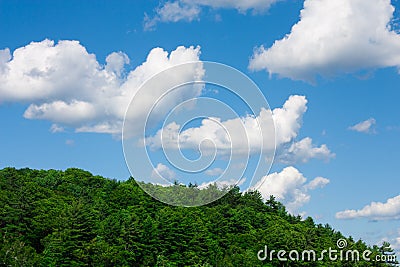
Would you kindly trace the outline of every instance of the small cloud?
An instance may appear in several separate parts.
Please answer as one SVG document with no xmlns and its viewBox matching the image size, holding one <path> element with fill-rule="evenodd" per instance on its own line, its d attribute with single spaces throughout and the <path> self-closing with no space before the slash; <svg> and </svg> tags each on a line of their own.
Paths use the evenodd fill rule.
<svg viewBox="0 0 400 267">
<path fill-rule="evenodd" d="M 65 142 L 66 145 L 71 146 L 75 145 L 75 141 L 71 139 L 67 139 Z"/>
<path fill-rule="evenodd" d="M 374 127 L 376 124 L 376 120 L 373 118 L 369 118 L 371 119 L 366 120 L 349 127 L 348 129 L 350 130 L 359 132 L 364 133 L 376 133 Z"/>
<path fill-rule="evenodd" d="M 314 179 L 306 185 L 306 188 L 310 190 L 314 190 L 318 188 L 322 188 L 329 184 L 330 180 L 326 178 L 322 177 L 317 177 Z"/>
<path fill-rule="evenodd" d="M 388 199 L 385 203 L 379 202 L 372 202 L 368 205 L 364 206 L 363 208 L 358 210 L 353 210 L 355 209 L 342 211 L 336 213 L 336 219 L 348 219 L 365 218 L 376 221 L 379 220 L 395 220 L 400 218 L 400 195 L 399 195 Z"/>
<path fill-rule="evenodd" d="M 310 137 L 307 137 L 297 142 L 294 142 L 287 148 L 278 151 L 277 155 L 277 159 L 281 162 L 286 164 L 303 163 L 307 163 L 311 159 L 322 159 L 328 162 L 331 158 L 335 158 L 335 153 L 332 153 L 328 147 L 324 144 L 319 147 L 315 145 Z"/>
<path fill-rule="evenodd" d="M 215 0 L 211 1 L 197 0 L 177 0 L 175 1 L 166 1 L 154 10 L 155 14 L 151 15 L 145 14 L 143 26 L 145 31 L 155 30 L 157 23 L 173 23 L 181 21 L 189 22 L 200 19 L 200 16 L 204 9 L 235 9 L 240 13 L 244 14 L 251 10 L 251 14 L 258 14 L 263 13 L 269 9 L 271 5 L 282 0 L 267 0 L 237 1 Z M 221 17 L 218 13 L 213 19 L 217 22 L 222 21 Z"/>
<path fill-rule="evenodd" d="M 64 127 L 62 127 L 56 124 L 52 124 L 49 130 L 50 130 L 51 134 L 52 133 L 64 132 L 65 131 Z"/>
<path fill-rule="evenodd" d="M 169 182 L 173 182 L 173 181 L 176 177 L 176 173 L 165 165 L 159 162 L 155 169 L 154 168 L 150 176 L 154 179 L 161 179 Z"/>
<path fill-rule="evenodd" d="M 284 204 L 289 212 L 293 214 L 298 213 L 298 209 L 308 203 L 311 197 L 310 191 L 314 190 L 318 188 L 322 188 L 329 183 L 329 179 L 318 177 L 307 183 L 307 178 L 295 168 L 291 166 L 285 168 L 280 172 L 271 173 L 263 177 L 253 188 L 259 191 L 262 195 L 264 199 L 268 199 L 272 194 L 279 201 Z"/>
<path fill-rule="evenodd" d="M 144 30 L 149 31 L 154 30 L 158 22 L 172 22 L 185 21 L 190 22 L 194 20 L 198 19 L 201 10 L 200 6 L 188 4 L 177 1 L 178 2 L 167 2 L 162 6 L 158 7 L 156 10 L 156 16 L 151 17 L 145 14 L 144 25 Z"/>
</svg>

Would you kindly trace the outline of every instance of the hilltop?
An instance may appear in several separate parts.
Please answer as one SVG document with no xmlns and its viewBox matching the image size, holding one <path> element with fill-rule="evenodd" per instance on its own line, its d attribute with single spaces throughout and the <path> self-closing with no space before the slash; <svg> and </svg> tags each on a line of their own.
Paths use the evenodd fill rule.
<svg viewBox="0 0 400 267">
<path fill-rule="evenodd" d="M 288 214 L 284 206 L 272 197 L 265 202 L 258 192 L 241 193 L 238 187 L 230 188 L 226 195 L 216 201 L 205 206 L 189 208 L 170 206 L 157 201 L 144 192 L 133 178 L 123 181 L 119 181 L 96 176 L 86 171 L 72 168 L 64 171 L 5 168 L 0 171 L 0 266 L 225 266 L 281 266 L 277 259 L 260 261 L 256 254 L 268 244 L 268 250 L 314 250 L 319 252 L 330 247 L 336 249 L 336 241 L 343 238 L 347 243 L 346 249 L 371 250 L 375 256 L 380 253 L 378 247 L 369 247 L 361 240 L 355 241 L 350 237 L 345 237 L 328 225 L 317 224 L 309 217 L 305 219 Z M 340 261 L 330 262 L 326 258 L 321 262 L 288 261 L 284 266 L 385 266 L 377 263 Z M 160 186 L 153 190 L 163 190 Z"/>
</svg>

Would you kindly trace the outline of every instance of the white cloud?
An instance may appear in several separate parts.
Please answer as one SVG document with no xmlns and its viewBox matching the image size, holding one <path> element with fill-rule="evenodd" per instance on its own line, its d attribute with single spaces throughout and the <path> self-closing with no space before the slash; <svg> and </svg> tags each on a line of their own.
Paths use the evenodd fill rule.
<svg viewBox="0 0 400 267">
<path fill-rule="evenodd" d="M 3 50 L 0 50 L 0 74 L 3 74 L 4 71 L 6 71 L 6 63 L 11 59 L 10 50 L 7 48 Z"/>
<path fill-rule="evenodd" d="M 347 210 L 336 213 L 336 218 L 341 219 L 367 218 L 373 220 L 381 220 L 400 219 L 400 195 L 389 199 L 385 203 L 379 202 L 372 202 L 371 204 L 367 205 L 361 209 L 357 210 Z"/>
<path fill-rule="evenodd" d="M 221 8 L 228 9 L 235 9 L 242 13 L 244 13 L 250 10 L 254 13 L 260 13 L 266 11 L 273 4 L 281 0 L 205 0 L 178 0 L 176 1 L 170 1 L 166 2 L 155 9 L 155 16 L 153 17 L 145 16 L 144 27 L 145 30 L 152 30 L 158 22 L 169 22 L 188 21 L 188 22 L 199 19 L 200 14 L 204 8 L 210 8 L 217 9 Z"/>
<path fill-rule="evenodd" d="M 275 108 L 273 111 L 273 118 L 276 130 L 276 139 L 277 147 L 285 143 L 290 142 L 293 138 L 297 137 L 299 131 L 301 127 L 303 114 L 307 111 L 307 100 L 305 96 L 291 95 L 288 99 L 284 104 L 282 108 Z"/>
<path fill-rule="evenodd" d="M 56 124 L 52 124 L 50 128 L 50 132 L 53 133 L 63 132 L 65 131 L 64 127 L 62 127 Z"/>
<path fill-rule="evenodd" d="M 270 195 L 273 195 L 276 199 L 284 204 L 289 212 L 293 213 L 297 212 L 300 207 L 309 202 L 311 197 L 309 191 L 317 188 L 321 188 L 328 184 L 329 180 L 325 178 L 318 177 L 308 183 L 306 178 L 295 167 L 290 166 L 285 168 L 280 172 L 272 173 L 263 177 L 253 188 L 259 191 L 262 195 L 264 199 L 268 199 Z"/>
<path fill-rule="evenodd" d="M 129 59 L 127 55 L 121 52 L 114 52 L 107 56 L 105 66 L 99 63 L 94 54 L 90 54 L 78 41 L 59 41 L 57 44 L 50 40 L 46 40 L 39 42 L 33 42 L 17 49 L 11 54 L 9 49 L 0 50 L 0 102 L 21 102 L 30 104 L 24 114 L 24 118 L 48 120 L 60 127 L 66 126 L 73 127 L 76 131 L 120 134 L 122 127 L 122 122 L 128 105 L 142 83 L 155 74 L 167 68 L 186 62 L 199 61 L 200 47 L 178 47 L 170 53 L 160 48 L 152 49 L 143 63 L 128 73 L 125 73 L 125 65 L 129 63 Z M 197 69 L 188 68 L 176 74 L 174 82 L 184 82 L 201 78 L 202 72 Z M 177 92 L 173 97 L 169 99 L 168 105 L 173 105 L 182 100 Z M 150 96 L 155 92 L 149 91 L 148 96 L 141 104 L 144 108 L 153 102 Z M 201 92 L 201 88 L 190 92 L 191 96 L 198 96 Z M 140 117 L 145 117 L 146 114 L 136 114 Z"/>
<path fill-rule="evenodd" d="M 253 10 L 255 12 L 259 12 L 264 11 L 270 7 L 273 4 L 281 0 L 183 0 L 183 2 L 188 3 L 193 3 L 200 6 L 206 6 L 214 8 L 229 8 L 238 10 L 240 12 L 245 12 L 249 10 Z"/>
<path fill-rule="evenodd" d="M 87 133 L 94 133 L 113 134 L 115 138 L 116 137 L 121 133 L 121 130 L 123 126 L 122 120 L 118 120 L 114 122 L 110 121 L 111 122 L 101 122 L 91 126 L 86 125 L 84 126 L 80 126 L 74 130 L 78 133 L 86 132 Z"/>
<path fill-rule="evenodd" d="M 176 173 L 165 165 L 159 162 L 155 169 L 152 170 L 151 177 L 153 179 L 162 179 L 170 183 L 173 183 L 175 178 L 176 178 Z"/>
<path fill-rule="evenodd" d="M 318 147 L 313 144 L 311 137 L 306 137 L 300 141 L 292 143 L 289 147 L 285 149 L 280 153 L 278 153 L 278 158 L 281 162 L 289 164 L 299 162 L 305 163 L 314 158 L 319 159 L 329 160 L 331 158 L 335 157 L 335 154 L 330 151 L 328 147 L 324 144 Z"/>
<path fill-rule="evenodd" d="M 125 54 L 121 52 L 114 52 L 112 53 L 106 57 L 106 65 L 105 69 L 110 72 L 114 72 L 117 76 L 121 76 L 122 71 L 123 73 L 124 67 L 125 65 L 130 63 L 129 57 Z"/>
<path fill-rule="evenodd" d="M 75 124 L 80 122 L 89 121 L 95 118 L 96 114 L 95 107 L 91 103 L 80 101 L 74 100 L 70 103 L 66 103 L 63 101 L 53 101 L 55 102 L 40 104 L 42 105 L 31 104 L 28 108 L 24 113 L 24 117 L 28 119 L 39 119 L 68 124 Z"/>
<path fill-rule="evenodd" d="M 228 154 L 231 152 L 238 154 L 247 154 L 250 148 L 250 153 L 257 151 L 262 147 L 262 138 L 268 140 L 273 132 L 268 136 L 261 136 L 260 131 L 259 124 L 270 124 L 269 120 L 270 116 L 270 111 L 263 109 L 257 117 L 249 116 L 222 121 L 220 118 L 208 118 L 202 120 L 201 126 L 197 127 L 189 128 L 181 132 L 180 131 L 181 126 L 174 122 L 159 130 L 155 136 L 146 139 L 147 144 L 154 149 L 158 149 L 162 147 L 165 149 L 197 149 L 201 143 L 203 149 L 212 151 L 216 148 L 220 154 Z M 270 144 L 270 149 L 273 149 L 273 144 Z M 208 142 L 203 142 L 207 140 Z"/>
<path fill-rule="evenodd" d="M 348 128 L 351 130 L 364 133 L 373 133 L 374 131 L 374 129 L 372 127 L 376 124 L 376 120 L 374 118 L 370 118 L 370 119 L 363 121 Z"/>
<path fill-rule="evenodd" d="M 397 255 L 397 257 L 399 257 L 400 247 L 400 227 L 399 229 L 395 229 L 387 232 L 381 239 L 380 237 L 380 243 L 379 241 L 378 246 L 382 245 L 385 242 L 389 242 L 391 247 Z"/>
<path fill-rule="evenodd" d="M 231 153 L 245 155 L 259 152 L 261 148 L 268 150 L 274 149 L 274 145 L 270 142 L 275 136 L 277 151 L 277 159 L 285 163 L 300 162 L 307 162 L 310 158 L 329 159 L 335 155 L 324 145 L 317 147 L 312 144 L 312 138 L 306 138 L 296 143 L 289 145 L 298 135 L 302 122 L 302 117 L 307 109 L 306 105 L 308 100 L 303 96 L 294 95 L 289 97 L 282 107 L 271 110 L 262 109 L 257 116 L 247 116 L 223 121 L 219 118 L 208 118 L 202 120 L 201 126 L 191 128 L 181 131 L 181 126 L 174 122 L 167 125 L 153 136 L 146 139 L 147 145 L 154 149 L 198 149 L 200 143 L 203 149 L 212 151 L 216 148 L 218 153 L 223 154 L 227 154 Z M 273 126 L 270 119 L 271 114 L 275 125 L 275 132 L 270 130 Z M 264 125 L 261 129 L 261 133 L 259 125 Z M 202 142 L 208 140 L 212 142 Z"/>
<path fill-rule="evenodd" d="M 189 22 L 197 19 L 201 11 L 200 7 L 196 5 L 183 3 L 178 1 L 174 2 L 167 2 L 161 6 L 156 9 L 156 15 L 151 18 L 147 15 L 145 16 L 144 27 L 145 30 L 151 30 L 155 27 L 158 22 L 168 22 L 187 21 Z"/>
<path fill-rule="evenodd" d="M 400 37 L 390 26 L 394 10 L 390 0 L 305 0 L 304 7 L 301 12 L 300 21 L 292 27 L 291 32 L 282 39 L 277 41 L 269 48 L 259 47 L 254 53 L 249 65 L 252 70 L 266 70 L 271 74 L 275 74 L 297 80 L 313 81 L 317 75 L 328 76 L 355 72 L 359 70 L 389 67 L 400 67 Z"/>
<path fill-rule="evenodd" d="M 318 188 L 322 188 L 326 185 L 329 184 L 330 180 L 326 178 L 322 177 L 317 177 L 314 179 L 306 185 L 306 188 L 310 190 L 313 190 Z"/>
</svg>

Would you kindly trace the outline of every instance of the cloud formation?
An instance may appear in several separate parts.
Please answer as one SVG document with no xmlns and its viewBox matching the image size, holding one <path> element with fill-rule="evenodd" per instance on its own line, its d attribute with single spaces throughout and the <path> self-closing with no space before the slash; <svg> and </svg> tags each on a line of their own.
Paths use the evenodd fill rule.
<svg viewBox="0 0 400 267">
<path fill-rule="evenodd" d="M 40 42 L 33 42 L 17 49 L 11 54 L 9 49 L 0 50 L 0 102 L 21 102 L 30 104 L 24 113 L 24 118 L 47 120 L 54 122 L 51 132 L 58 132 L 66 126 L 75 128 L 79 132 L 90 132 L 120 134 L 122 127 L 122 123 L 126 109 L 132 97 L 144 81 L 160 71 L 178 64 L 199 60 L 200 52 L 200 47 L 187 47 L 180 46 L 170 53 L 160 48 L 152 49 L 143 63 L 127 73 L 125 67 L 130 62 L 128 56 L 121 52 L 114 52 L 107 56 L 104 65 L 98 62 L 95 55 L 87 52 L 86 48 L 77 41 L 61 41 L 57 43 L 47 39 Z M 174 81 L 183 82 L 201 78 L 202 73 L 193 68 L 177 73 Z M 170 100 L 169 104 L 174 105 L 180 101 L 179 96 Z M 191 91 L 193 98 L 201 93 L 201 89 Z M 151 100 L 141 102 L 142 105 L 148 105 Z M 143 117 L 147 114 L 136 114 Z M 148 91 L 150 97 L 152 92 Z"/>
<path fill-rule="evenodd" d="M 300 21 L 292 27 L 291 32 L 282 39 L 276 41 L 269 49 L 262 46 L 255 50 L 248 67 L 253 70 L 265 70 L 271 74 L 277 74 L 282 77 L 311 82 L 315 80 L 316 76 L 331 76 L 356 72 L 360 70 L 390 67 L 400 67 L 400 36 L 391 27 L 394 9 L 390 0 L 305 0 L 303 9 L 300 16 Z"/>
<path fill-rule="evenodd" d="M 318 177 L 307 183 L 307 179 L 294 167 L 290 166 L 285 168 L 280 172 L 271 173 L 263 177 L 253 188 L 257 190 L 262 194 L 263 198 L 268 199 L 272 195 L 279 201 L 284 204 L 289 212 L 293 214 L 293 213 L 297 212 L 300 207 L 309 202 L 310 198 L 310 191 L 326 186 L 330 182 L 328 178 Z"/>
<path fill-rule="evenodd" d="M 267 150 L 271 150 L 275 148 L 275 144 L 271 144 L 271 140 L 276 139 L 277 159 L 285 163 L 306 162 L 313 158 L 323 159 L 327 160 L 335 156 L 325 144 L 319 147 L 313 144 L 311 138 L 307 137 L 298 142 L 293 142 L 299 133 L 301 127 L 303 114 L 307 111 L 307 99 L 303 96 L 291 95 L 281 108 L 276 108 L 272 110 L 262 109 L 257 116 L 246 116 L 223 121 L 219 118 L 211 118 L 203 119 L 200 126 L 186 129 L 181 132 L 181 126 L 174 122 L 170 123 L 160 130 L 153 136 L 146 138 L 146 144 L 153 149 L 192 149 L 197 150 L 200 144 L 202 144 L 202 149 L 213 151 L 216 149 L 219 154 L 228 154 L 230 153 L 242 155 L 257 153 L 262 148 Z M 272 116 L 275 127 L 275 132 L 268 130 L 272 128 L 270 117 Z M 265 132 L 260 132 L 259 125 L 265 125 L 261 129 Z M 202 142 L 208 140 L 212 142 Z"/>
<path fill-rule="evenodd" d="M 357 210 L 351 209 L 353 210 L 347 210 L 336 213 L 336 218 L 341 219 L 350 219 L 363 218 L 367 218 L 371 220 L 387 220 L 400 219 L 400 195 L 388 199 L 385 203 L 379 202 L 372 202 L 371 204 L 367 205 L 361 209 Z"/>
<path fill-rule="evenodd" d="M 176 178 L 176 173 L 168 167 L 165 165 L 161 163 L 158 163 L 156 167 L 157 168 L 154 168 L 151 174 L 151 178 L 157 180 L 164 180 L 164 183 L 167 184 L 173 183 Z M 165 180 L 166 178 L 166 182 Z"/>
<path fill-rule="evenodd" d="M 305 163 L 314 158 L 317 159 L 328 160 L 335 157 L 335 154 L 330 151 L 326 144 L 323 144 L 319 147 L 315 145 L 310 137 L 307 137 L 297 142 L 294 142 L 288 147 L 283 148 L 281 153 L 277 152 L 277 159 L 282 162 L 288 164 L 293 164 L 298 162 Z"/>
<path fill-rule="evenodd" d="M 366 120 L 349 127 L 349 130 L 355 131 L 363 133 L 374 133 L 375 131 L 373 128 L 373 127 L 376 123 L 376 120 L 373 118 L 371 118 Z"/>
<path fill-rule="evenodd" d="M 185 21 L 190 22 L 194 20 L 198 20 L 203 9 L 208 8 L 218 9 L 222 8 L 227 9 L 235 9 L 241 13 L 245 13 L 248 11 L 252 11 L 252 13 L 259 13 L 264 12 L 269 9 L 271 5 L 281 0 L 235 0 L 231 1 L 223 0 L 178 0 L 176 1 L 167 1 L 155 9 L 155 15 L 151 17 L 145 14 L 144 27 L 145 30 L 153 30 L 158 23 Z"/>
</svg>

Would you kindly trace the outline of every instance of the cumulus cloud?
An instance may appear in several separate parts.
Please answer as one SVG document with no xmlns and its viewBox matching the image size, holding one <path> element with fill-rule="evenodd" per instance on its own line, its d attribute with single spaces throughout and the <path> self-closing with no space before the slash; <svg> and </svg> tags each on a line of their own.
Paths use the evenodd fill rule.
<svg viewBox="0 0 400 267">
<path fill-rule="evenodd" d="M 167 1 L 155 9 L 155 14 L 152 18 L 145 14 L 144 27 L 145 30 L 153 30 L 158 22 L 169 22 L 188 21 L 188 22 L 199 19 L 200 14 L 204 8 L 210 8 L 217 9 L 221 8 L 238 10 L 240 13 L 244 13 L 250 10 L 254 13 L 258 13 L 266 11 L 273 4 L 282 0 L 236 0 L 232 1 L 222 0 L 179 0 L 175 1 Z"/>
<path fill-rule="evenodd" d="M 151 174 L 152 179 L 159 179 L 168 180 L 165 182 L 169 183 L 172 183 L 176 177 L 176 173 L 165 165 L 161 163 L 157 163 L 159 164 L 153 170 Z"/>
<path fill-rule="evenodd" d="M 114 52 L 112 53 L 106 57 L 106 64 L 105 68 L 108 72 L 112 72 L 116 74 L 118 77 L 121 76 L 122 73 L 124 69 L 125 65 L 130 63 L 129 57 L 125 54 L 121 52 Z"/>
<path fill-rule="evenodd" d="M 306 137 L 300 141 L 294 142 L 287 148 L 283 149 L 282 153 L 278 153 L 278 158 L 282 163 L 290 164 L 298 162 L 305 163 L 314 158 L 319 159 L 328 160 L 336 156 L 331 152 L 329 148 L 324 144 L 318 147 L 311 142 L 313 142 L 310 137 Z"/>
<path fill-rule="evenodd" d="M 329 179 L 318 177 L 307 183 L 307 179 L 295 167 L 290 166 L 285 168 L 280 172 L 271 173 L 263 177 L 253 188 L 259 191 L 262 195 L 264 199 L 268 199 L 272 195 L 286 206 L 287 210 L 291 213 L 297 212 L 300 207 L 309 202 L 311 197 L 309 191 L 323 187 L 329 183 Z"/>
<path fill-rule="evenodd" d="M 373 127 L 376 123 L 376 120 L 373 118 L 369 118 L 371 119 L 366 120 L 349 127 L 349 130 L 355 131 L 363 133 L 374 133 L 375 131 L 373 128 Z"/>
<path fill-rule="evenodd" d="M 292 27 L 291 32 L 282 39 L 275 41 L 271 48 L 260 47 L 256 49 L 249 63 L 249 68 L 253 70 L 265 70 L 272 74 L 276 74 L 296 80 L 301 80 L 313 82 L 316 76 L 330 76 L 355 72 L 361 70 L 388 67 L 400 67 L 400 36 L 391 27 L 394 9 L 389 0 L 338 0 L 334 1 L 328 0 L 306 0 L 300 16 L 300 21 Z"/>
<path fill-rule="evenodd" d="M 292 95 L 288 99 L 281 108 L 276 108 L 272 110 L 262 109 L 257 116 L 246 116 L 223 121 L 219 118 L 211 118 L 203 119 L 200 126 L 186 129 L 181 132 L 181 126 L 174 122 L 170 123 L 160 130 L 153 136 L 147 138 L 145 143 L 153 149 L 197 149 L 201 143 L 203 149 L 214 151 L 215 148 L 219 154 L 225 154 L 231 153 L 236 154 L 251 154 L 259 152 L 261 147 L 267 150 L 271 150 L 275 148 L 275 144 L 271 144 L 271 140 L 275 137 L 277 150 L 277 159 L 285 163 L 300 162 L 307 162 L 310 158 L 329 159 L 335 155 L 324 145 L 318 147 L 312 144 L 312 138 L 306 138 L 296 143 L 289 145 L 298 135 L 302 122 L 302 118 L 307 109 L 306 105 L 307 101 L 304 96 Z M 270 130 L 275 124 L 275 132 Z M 269 119 L 272 117 L 274 125 L 269 125 L 273 122 Z M 260 129 L 259 125 L 265 126 Z M 212 142 L 202 142 L 208 140 Z"/>
<path fill-rule="evenodd" d="M 197 149 L 200 143 L 205 151 L 217 149 L 219 153 L 226 154 L 232 153 L 241 154 L 253 153 L 260 150 L 263 145 L 263 137 L 266 143 L 271 139 L 271 133 L 267 133 L 264 137 L 260 132 L 259 124 L 272 124 L 269 120 L 270 116 L 268 110 L 262 109 L 257 117 L 247 116 L 240 118 L 236 118 L 223 121 L 219 118 L 207 118 L 202 120 L 201 126 L 191 128 L 181 131 L 181 126 L 174 122 L 159 130 L 156 135 L 146 139 L 146 143 L 153 149 L 157 149 L 161 148 L 168 149 Z M 273 145 L 269 141 L 270 147 L 268 148 L 273 149 Z"/>
<path fill-rule="evenodd" d="M 159 72 L 170 67 L 186 62 L 199 61 L 200 47 L 179 47 L 169 53 L 161 48 L 152 49 L 143 63 L 126 74 L 125 67 L 130 62 L 128 56 L 121 52 L 114 52 L 107 56 L 103 65 L 98 62 L 95 55 L 90 53 L 77 41 L 61 41 L 57 43 L 47 39 L 40 42 L 33 42 L 17 49 L 11 54 L 9 49 L 0 50 L 0 102 L 17 102 L 28 103 L 29 106 L 24 113 L 24 117 L 28 119 L 38 119 L 51 121 L 58 127 L 73 127 L 79 132 L 91 132 L 119 134 L 122 128 L 122 122 L 128 105 L 141 84 L 147 79 Z M 201 78 L 202 72 L 197 69 L 187 69 L 175 74 L 174 82 L 184 82 Z M 140 104 L 145 106 L 152 102 L 151 95 L 160 88 L 155 88 L 148 91 L 149 97 Z M 180 102 L 179 94 L 170 99 L 168 104 L 173 105 Z M 198 96 L 202 88 L 189 92 L 193 97 Z M 143 118 L 146 114 L 136 114 Z M 56 128 L 52 127 L 52 132 L 57 132 Z"/>
<path fill-rule="evenodd" d="M 336 213 L 336 218 L 341 219 L 346 219 L 367 218 L 373 220 L 383 220 L 400 219 L 400 195 L 388 199 L 385 203 L 379 202 L 372 202 L 371 204 L 367 205 L 361 209 L 358 210 L 350 209 Z"/>
<path fill-rule="evenodd" d="M 282 144 L 287 143 L 296 138 L 301 127 L 303 114 L 307 111 L 307 100 L 305 96 L 291 95 L 288 99 L 284 104 L 282 108 L 275 108 L 273 111 L 273 118 L 276 130 L 276 138 L 277 146 L 280 146 Z"/>
</svg>

